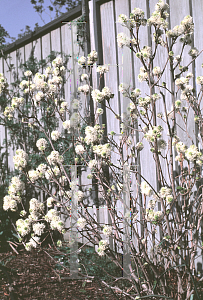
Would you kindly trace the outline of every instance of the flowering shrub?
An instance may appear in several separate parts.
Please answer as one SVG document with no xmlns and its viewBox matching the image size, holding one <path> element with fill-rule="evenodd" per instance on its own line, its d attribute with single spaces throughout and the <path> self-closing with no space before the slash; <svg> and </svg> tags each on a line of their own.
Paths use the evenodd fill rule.
<svg viewBox="0 0 203 300">
<path fill-rule="evenodd" d="M 111 224 L 101 224 L 87 214 L 78 213 L 77 227 L 88 240 L 98 247 L 96 252 L 102 257 L 107 255 L 121 268 L 118 252 L 128 246 L 131 263 L 123 268 L 123 274 L 131 286 L 133 296 L 125 290 L 125 295 L 132 299 L 138 299 L 156 297 L 177 297 L 178 300 L 189 299 L 192 294 L 199 298 L 198 293 L 192 272 L 195 268 L 196 248 L 203 248 L 200 242 L 200 229 L 202 214 L 202 170 L 203 156 L 201 147 L 203 138 L 202 127 L 201 98 L 203 81 L 201 76 L 197 76 L 197 84 L 201 85 L 198 98 L 189 80 L 194 76 L 191 72 L 187 73 L 189 64 L 184 67 L 180 65 L 184 51 L 184 47 L 191 44 L 191 38 L 194 28 L 192 17 L 186 16 L 179 26 L 175 26 L 172 30 L 167 27 L 168 5 L 161 0 L 156 5 L 153 15 L 147 20 L 143 11 L 138 8 L 133 9 L 129 17 L 123 14 L 119 16 L 119 23 L 130 30 L 131 37 L 119 32 L 117 39 L 118 47 L 129 47 L 141 65 L 138 81 L 147 83 L 149 90 L 134 89 L 127 83 L 119 84 L 119 90 L 130 102 L 126 113 L 119 117 L 119 112 L 114 112 L 111 105 L 114 95 L 106 85 L 102 90 L 92 88 L 89 80 L 93 67 L 102 77 L 110 68 L 106 66 L 94 66 L 97 59 L 97 52 L 93 51 L 86 57 L 80 57 L 78 63 L 82 71 L 81 80 L 86 82 L 77 89 L 86 98 L 90 96 L 94 99 L 95 119 L 93 124 L 88 124 L 88 117 L 84 118 L 79 112 L 79 98 L 72 101 L 72 112 L 67 119 L 62 113 L 68 112 L 68 104 L 59 97 L 64 73 L 63 61 L 60 56 L 54 60 L 51 67 L 47 68 L 45 74 L 25 72 L 29 79 L 19 83 L 24 93 L 30 97 L 32 114 L 28 123 L 44 134 L 36 142 L 37 149 L 45 162 L 32 169 L 29 164 L 29 153 L 21 149 L 17 150 L 14 158 L 15 168 L 19 170 L 19 177 L 14 177 L 9 188 L 9 195 L 4 197 L 4 209 L 14 211 L 23 206 L 22 196 L 24 187 L 21 180 L 22 174 L 32 187 L 42 189 L 47 195 L 46 203 L 41 203 L 35 198 L 31 198 L 29 204 L 29 212 L 23 207 L 21 218 L 16 221 L 16 229 L 20 238 L 28 251 L 41 245 L 46 235 L 58 231 L 63 234 L 70 230 L 62 219 L 63 213 L 70 218 L 70 206 L 66 206 L 69 199 L 84 208 L 88 195 L 85 190 L 70 178 L 67 167 L 64 162 L 64 151 L 55 148 L 55 141 L 64 141 L 64 134 L 72 134 L 75 164 L 81 161 L 91 169 L 88 179 L 97 181 L 98 189 L 109 209 Z M 114 137 L 116 133 L 112 131 L 104 137 L 104 127 L 99 124 L 98 117 L 104 110 L 99 107 L 101 103 L 114 114 L 121 123 L 119 144 Z M 149 144 L 150 149 L 148 153 L 155 162 L 157 182 L 156 187 L 144 177 L 139 167 L 140 152 Z M 166 64 L 170 66 L 173 90 L 160 82 L 165 69 L 152 65 L 158 47 L 166 48 L 167 58 Z M 51 119 L 55 110 L 63 123 L 64 132 L 56 129 L 46 131 L 43 124 L 38 120 L 37 110 L 46 103 L 48 104 L 46 117 Z M 153 26 L 155 48 L 147 46 L 141 48 L 138 36 L 139 28 L 146 25 Z M 190 107 L 194 112 L 194 118 L 200 134 L 199 144 L 188 134 L 187 113 Z M 22 100 L 13 99 L 12 106 L 5 108 L 5 117 L 12 119 L 16 111 L 21 111 Z M 188 136 L 191 142 L 188 146 L 177 136 L 178 114 L 182 118 L 185 127 L 181 128 Z M 168 271 L 174 268 L 177 279 L 177 290 L 171 291 Z M 115 205 L 120 201 L 126 206 L 126 198 L 132 209 L 121 216 Z M 179 37 L 183 45 L 181 54 L 174 57 L 173 48 Z M 173 102 L 171 111 L 167 111 L 165 98 L 168 92 Z M 55 193 L 42 183 L 44 179 L 56 185 Z M 194 47 L 188 54 L 194 59 L 201 54 Z M 163 112 L 156 112 L 156 101 L 162 102 Z M 83 118 L 85 123 L 85 131 L 78 133 L 76 129 L 81 128 Z M 136 182 L 136 189 L 129 185 L 133 177 Z M 117 166 L 112 160 L 115 154 L 119 157 Z M 136 134 L 139 130 L 141 141 L 137 141 Z M 114 240 L 114 249 L 111 248 L 110 238 Z M 107 167 L 111 176 L 106 178 Z M 178 167 L 175 174 L 175 160 Z M 121 223 L 125 224 L 124 228 L 119 227 Z M 61 246 L 62 242 L 56 243 Z M 161 234 L 157 234 L 158 229 Z"/>
</svg>

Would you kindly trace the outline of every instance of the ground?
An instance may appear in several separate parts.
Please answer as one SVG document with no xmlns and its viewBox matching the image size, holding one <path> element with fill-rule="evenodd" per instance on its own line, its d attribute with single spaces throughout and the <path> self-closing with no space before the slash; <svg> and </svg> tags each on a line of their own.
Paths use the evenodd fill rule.
<svg viewBox="0 0 203 300">
<path fill-rule="evenodd" d="M 117 295 L 114 297 L 104 285 L 95 280 L 85 283 L 85 280 L 70 280 L 68 271 L 60 270 L 60 271 L 55 268 L 55 262 L 42 251 L 34 250 L 31 252 L 21 249 L 17 254 L 13 251 L 9 251 L 5 253 L 0 253 L 0 262 L 5 264 L 4 265 L 5 274 L 0 269 L 0 300 L 17 300 L 24 299 L 29 300 L 50 299 L 67 300 L 65 299 L 78 300 L 95 299 L 99 300 L 108 299 L 114 300 L 115 299 L 125 299 L 125 297 Z M 13 281 L 13 291 L 9 294 L 9 278 Z M 6 272 L 10 276 L 6 278 Z"/>
<path fill-rule="evenodd" d="M 119 291 L 110 292 L 110 289 L 105 286 L 98 278 L 103 276 L 99 268 L 95 270 L 95 265 L 93 255 L 92 249 L 88 248 L 84 251 L 86 260 L 85 264 L 88 269 L 88 273 L 91 269 L 94 269 L 95 274 L 101 274 L 101 276 L 96 276 L 95 278 L 87 280 L 71 279 L 69 271 L 63 269 L 60 264 L 56 264 L 56 258 L 61 259 L 61 264 L 66 262 L 55 252 L 47 247 L 39 250 L 34 248 L 31 252 L 28 252 L 24 249 L 18 249 L 18 254 L 10 250 L 0 253 L 0 300 L 19 300 L 23 299 L 30 300 L 45 300 L 49 299 L 54 300 L 84 300 L 88 299 L 95 300 L 125 300 L 129 299 L 119 293 Z M 173 292 L 173 300 L 177 299 L 177 277 L 173 268 L 168 274 L 171 288 L 171 292 Z M 98 261 L 98 257 L 96 257 L 99 266 L 103 267 L 102 262 L 107 264 L 109 268 L 108 271 L 112 269 L 112 275 L 116 273 L 119 278 L 121 276 L 116 269 L 114 270 L 112 265 L 102 260 Z M 195 277 L 198 291 L 201 299 L 203 299 L 203 289 L 202 282 L 198 284 L 199 278 Z M 45 253 L 51 254 L 55 259 L 55 261 L 49 256 Z M 130 288 L 126 288 L 126 292 L 130 292 Z M 161 274 L 164 270 L 159 270 Z M 13 290 L 11 290 L 10 286 L 13 286 Z"/>
</svg>

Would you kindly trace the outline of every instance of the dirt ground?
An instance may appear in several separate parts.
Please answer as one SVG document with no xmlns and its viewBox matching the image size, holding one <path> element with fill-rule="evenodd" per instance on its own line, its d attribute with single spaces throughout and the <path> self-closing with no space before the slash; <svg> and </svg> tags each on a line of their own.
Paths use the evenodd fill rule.
<svg viewBox="0 0 203 300">
<path fill-rule="evenodd" d="M 51 253 L 46 247 L 41 250 L 37 250 L 35 249 L 28 253 L 25 249 L 18 250 L 19 255 L 13 251 L 8 251 L 0 254 L 0 300 L 19 300 L 23 299 L 30 300 L 49 300 L 47 299 L 56 300 L 89 300 L 87 299 L 96 300 L 127 300 L 126 296 L 120 294 L 118 291 L 114 290 L 114 294 L 99 280 L 92 279 L 87 281 L 76 279 L 71 279 L 68 270 L 60 269 L 62 270 L 56 269 L 56 262 L 44 252 Z M 171 288 L 173 289 L 174 300 L 176 299 L 177 277 L 173 270 L 171 270 L 170 275 Z M 202 284 L 198 286 L 198 290 L 201 300 L 203 300 L 203 288 Z M 200 279 L 196 277 L 197 281 Z M 14 288 L 11 290 L 11 286 Z"/>
<path fill-rule="evenodd" d="M 22 248 L 17 255 L 15 252 L 0 253 L 0 261 L 6 263 L 4 267 L 4 272 L 0 269 L 0 300 L 18 300 L 22 299 L 31 300 L 38 300 L 42 299 L 44 300 L 51 299 L 64 300 L 68 299 L 75 300 L 83 300 L 90 299 L 94 300 L 113 299 L 125 299 L 125 297 L 117 294 L 115 298 L 104 285 L 99 283 L 95 280 L 88 282 L 87 281 L 84 287 L 84 280 L 70 279 L 70 275 L 67 271 L 61 270 L 59 271 L 54 269 L 55 262 L 42 251 L 39 252 L 33 249 L 32 252 L 28 252 Z M 13 281 L 13 290 L 9 292 L 9 280 Z"/>
</svg>

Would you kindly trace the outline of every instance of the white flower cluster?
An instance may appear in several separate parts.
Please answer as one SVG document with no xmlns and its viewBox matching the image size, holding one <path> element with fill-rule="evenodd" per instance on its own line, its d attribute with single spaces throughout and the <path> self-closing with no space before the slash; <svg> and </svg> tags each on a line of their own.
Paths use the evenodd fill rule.
<svg viewBox="0 0 203 300">
<path fill-rule="evenodd" d="M 38 180 L 40 176 L 39 177 L 39 172 L 35 170 L 32 170 L 28 171 L 28 176 L 31 182 L 33 183 Z"/>
<path fill-rule="evenodd" d="M 167 203 L 171 203 L 173 200 L 173 195 L 171 194 L 172 192 L 170 188 L 166 187 L 162 187 L 159 192 L 159 197 L 166 199 Z"/>
<path fill-rule="evenodd" d="M 160 221 L 163 217 L 163 212 L 159 211 L 155 211 L 150 209 L 146 209 L 146 220 L 150 222 L 156 222 Z"/>
<path fill-rule="evenodd" d="M 130 39 L 126 34 L 122 32 L 123 33 L 119 33 L 117 36 L 117 39 L 118 47 L 123 48 L 123 46 L 128 46 L 129 48 L 130 44 Z"/>
<path fill-rule="evenodd" d="M 94 101 L 100 103 L 104 100 L 109 100 L 109 99 L 114 97 L 114 93 L 113 95 L 108 87 L 104 87 L 101 92 L 98 90 L 97 89 L 93 90 L 91 94 Z"/>
<path fill-rule="evenodd" d="M 141 90 L 139 88 L 135 88 L 137 89 L 132 90 L 130 96 L 130 98 L 135 99 L 141 95 Z"/>
<path fill-rule="evenodd" d="M 191 38 L 191 34 L 193 34 L 194 30 L 194 25 L 192 17 L 188 15 L 181 21 L 181 24 L 174 27 L 173 30 L 169 30 L 167 33 L 168 36 L 176 39 L 178 37 L 184 34 L 184 35 L 180 40 L 181 42 L 185 42 L 187 44 L 191 44 L 192 40 Z M 196 57 L 196 50 L 193 52 L 192 50 L 191 54 L 195 54 Z"/>
<path fill-rule="evenodd" d="M 7 80 L 1 72 L 0 75 L 0 95 L 4 89 L 8 86 Z"/>
<path fill-rule="evenodd" d="M 19 85 L 22 90 L 26 88 L 28 88 L 29 84 L 30 84 L 29 81 L 23 80 L 19 83 L 21 84 Z"/>
<path fill-rule="evenodd" d="M 29 241 L 29 242 L 25 244 L 25 248 L 27 251 L 31 251 L 32 248 L 37 248 L 38 244 L 39 242 L 40 244 L 40 238 L 36 236 L 32 236 Z"/>
<path fill-rule="evenodd" d="M 90 160 L 88 164 L 88 166 L 90 169 L 94 168 L 97 164 L 97 160 Z"/>
<path fill-rule="evenodd" d="M 34 96 L 34 103 L 36 107 L 37 105 L 45 96 L 45 94 L 41 91 L 37 92 Z"/>
<path fill-rule="evenodd" d="M 103 252 L 107 249 L 108 245 L 108 241 L 106 240 L 100 240 L 99 242 L 99 246 L 97 250 L 99 256 L 104 256 L 105 252 Z"/>
<path fill-rule="evenodd" d="M 53 197 L 49 197 L 47 200 L 47 207 L 52 207 L 55 202 L 55 199 Z"/>
<path fill-rule="evenodd" d="M 118 17 L 118 22 L 123 26 L 128 28 L 129 29 L 133 28 L 137 25 L 136 24 L 137 19 L 135 22 L 134 16 L 131 12 L 130 17 L 129 19 L 125 14 L 120 14 Z"/>
<path fill-rule="evenodd" d="M 153 72 L 152 70 L 153 75 L 158 76 L 161 74 L 161 70 L 159 66 L 156 66 L 153 70 Z"/>
<path fill-rule="evenodd" d="M 71 104 L 72 109 L 76 109 L 75 110 L 79 108 L 79 100 L 77 99 L 73 99 L 72 103 Z"/>
<path fill-rule="evenodd" d="M 15 177 L 17 176 L 13 177 L 11 181 L 11 185 L 9 186 L 8 193 L 9 195 L 14 194 L 20 195 L 25 189 L 25 185 L 24 182 L 19 179 L 19 177 Z"/>
<path fill-rule="evenodd" d="M 182 142 L 178 142 L 174 141 L 173 144 L 174 145 L 175 143 L 176 149 L 179 154 L 179 155 L 175 157 L 176 161 L 182 161 L 186 157 L 190 162 L 196 161 L 196 162 L 200 167 L 203 163 L 203 157 L 202 153 L 198 151 L 198 148 L 194 145 L 192 145 L 187 149 L 186 145 Z"/>
<path fill-rule="evenodd" d="M 70 126 L 74 128 L 75 127 L 79 126 L 80 122 L 80 117 L 79 113 L 75 112 L 71 115 L 70 122 Z"/>
<path fill-rule="evenodd" d="M 197 84 L 199 85 L 203 85 L 203 76 L 198 76 L 196 79 Z"/>
<path fill-rule="evenodd" d="M 48 81 L 49 88 L 50 86 L 54 89 L 52 90 L 55 90 L 55 88 L 51 86 L 53 85 L 57 85 L 62 84 L 63 80 L 61 76 L 53 76 L 51 80 L 50 78 Z"/>
<path fill-rule="evenodd" d="M 89 93 L 90 89 L 89 85 L 88 84 L 78 87 L 78 91 L 84 93 L 86 95 Z"/>
<path fill-rule="evenodd" d="M 148 108 L 152 101 L 151 97 L 147 96 L 144 98 L 140 97 L 138 100 L 139 106 L 140 107 Z"/>
<path fill-rule="evenodd" d="M 61 105 L 60 112 L 63 113 L 65 112 L 68 106 L 68 103 L 64 101 L 64 102 L 61 103 Z"/>
<path fill-rule="evenodd" d="M 46 91 L 48 89 L 48 85 L 45 80 L 46 80 L 46 75 L 42 74 L 38 72 L 38 73 L 35 74 L 33 81 L 35 85 L 35 88 L 41 90 Z M 22 83 L 22 85 L 23 89 L 25 84 L 26 86 L 26 82 L 23 82 L 22 82 Z M 23 84 L 24 83 L 24 85 Z"/>
<path fill-rule="evenodd" d="M 60 174 L 60 168 L 59 170 L 58 166 L 56 166 L 53 168 L 48 167 L 45 173 L 45 178 L 48 180 L 55 176 L 59 176 Z"/>
<path fill-rule="evenodd" d="M 65 130 L 69 130 L 71 126 L 70 121 L 71 120 L 65 120 L 67 121 L 63 122 L 63 127 Z"/>
<path fill-rule="evenodd" d="M 82 66 L 85 66 L 86 62 L 86 58 L 83 56 L 81 56 L 78 61 L 78 64 Z"/>
<path fill-rule="evenodd" d="M 52 74 L 52 68 L 49 66 L 48 66 L 45 71 L 46 78 L 47 77 L 48 77 L 49 74 Z"/>
<path fill-rule="evenodd" d="M 41 151 L 44 151 L 45 150 L 48 143 L 46 140 L 47 139 L 41 138 L 36 142 L 36 144 L 37 148 Z"/>
<path fill-rule="evenodd" d="M 98 57 L 98 55 L 96 51 L 95 50 L 91 51 L 88 55 L 87 58 L 83 56 L 79 58 L 78 63 L 80 65 L 84 68 L 86 67 L 86 62 L 87 60 L 87 65 L 90 66 L 91 66 L 97 61 Z"/>
<path fill-rule="evenodd" d="M 187 97 L 191 95 L 193 88 L 192 86 L 187 83 L 189 83 L 189 79 L 193 77 L 190 76 L 190 72 L 188 76 L 187 74 L 186 78 L 184 77 L 183 77 L 176 79 L 175 84 L 180 87 L 182 91 L 181 95 L 181 99 L 183 100 L 188 98 Z"/>
<path fill-rule="evenodd" d="M 30 214 L 28 218 L 31 220 L 29 221 L 37 221 L 39 217 L 43 212 L 44 208 L 44 204 L 39 201 L 35 198 L 32 198 L 30 201 L 30 206 L 29 210 Z"/>
<path fill-rule="evenodd" d="M 103 158 L 108 158 L 111 154 L 111 147 L 109 143 L 107 143 L 103 145 L 97 145 L 93 146 L 93 152 L 99 156 L 101 156 Z"/>
<path fill-rule="evenodd" d="M 34 224 L 33 225 L 33 230 L 36 235 L 41 236 L 44 232 L 46 226 L 44 225 L 46 224 L 40 223 L 39 222 Z"/>
<path fill-rule="evenodd" d="M 144 67 L 141 67 L 140 70 L 140 74 L 138 74 L 138 80 L 141 82 L 146 81 L 148 78 L 148 74 Z"/>
<path fill-rule="evenodd" d="M 123 48 L 124 46 L 131 47 L 132 47 L 137 44 L 137 42 L 135 38 L 132 39 L 126 35 L 126 34 L 122 32 L 123 33 L 119 33 L 117 36 L 117 39 L 118 47 Z"/>
<path fill-rule="evenodd" d="M 60 219 L 58 211 L 57 211 L 54 209 L 50 209 L 47 214 L 46 214 L 44 218 L 45 218 L 46 221 L 50 223 L 50 226 L 52 230 L 57 230 L 61 232 L 62 230 L 63 232 L 64 226 L 64 222 Z"/>
<path fill-rule="evenodd" d="M 176 25 L 172 30 L 168 30 L 166 34 L 167 34 L 168 37 L 176 38 L 183 34 L 184 32 L 184 27 L 181 25 Z"/>
<path fill-rule="evenodd" d="M 102 90 L 102 92 L 104 99 L 109 100 L 109 99 L 114 97 L 114 93 L 113 95 L 108 87 L 104 87 Z"/>
<path fill-rule="evenodd" d="M 102 92 L 97 89 L 93 90 L 91 94 L 94 101 L 95 102 L 101 103 L 103 100 L 103 96 Z"/>
<path fill-rule="evenodd" d="M 154 199 L 150 199 L 148 203 L 148 208 L 150 209 L 154 209 L 156 205 L 156 200 Z"/>
<path fill-rule="evenodd" d="M 13 194 L 9 195 L 8 195 L 3 198 L 3 210 L 8 211 L 8 210 L 15 211 L 17 210 L 17 204 L 21 202 L 21 198 L 20 197 Z"/>
<path fill-rule="evenodd" d="M 75 197 L 78 201 L 82 201 L 84 198 L 84 193 L 80 190 L 79 190 L 75 193 Z"/>
<path fill-rule="evenodd" d="M 107 236 L 110 236 L 112 233 L 112 226 L 104 225 L 103 230 L 103 234 Z"/>
<path fill-rule="evenodd" d="M 47 213 L 44 218 L 45 218 L 46 221 L 51 222 L 53 218 L 57 217 L 59 213 L 58 211 L 54 209 L 50 209 Z"/>
<path fill-rule="evenodd" d="M 57 241 L 57 246 L 60 247 L 62 247 L 62 241 L 60 240 Z"/>
<path fill-rule="evenodd" d="M 97 61 L 98 57 L 98 55 L 96 51 L 95 50 L 91 51 L 88 55 L 87 59 L 87 63 L 88 65 L 92 65 Z"/>
<path fill-rule="evenodd" d="M 32 72 L 29 70 L 28 70 L 24 72 L 24 75 L 27 77 L 31 77 L 32 76 Z"/>
<path fill-rule="evenodd" d="M 26 100 L 22 97 L 17 98 L 19 97 L 13 97 L 12 100 L 11 106 L 15 108 L 17 108 L 23 105 L 25 101 Z"/>
<path fill-rule="evenodd" d="M 82 81 L 86 80 L 87 82 L 88 78 L 88 75 L 84 73 L 84 74 L 81 75 L 81 81 Z"/>
<path fill-rule="evenodd" d="M 98 115 L 102 115 L 103 113 L 103 109 L 101 108 L 97 108 L 96 114 L 97 112 Z"/>
<path fill-rule="evenodd" d="M 27 235 L 31 230 L 31 225 L 30 227 L 31 223 L 29 219 L 22 220 L 24 219 L 18 219 L 16 222 L 16 224 L 17 230 L 20 235 L 21 236 L 23 237 Z"/>
<path fill-rule="evenodd" d="M 16 150 L 16 154 L 17 155 L 13 156 L 13 160 L 15 167 L 15 169 L 17 169 L 21 170 L 26 167 L 28 159 L 28 154 L 26 154 L 26 152 L 21 149 L 17 149 L 19 150 Z"/>
<path fill-rule="evenodd" d="M 129 94 L 129 90 L 130 86 L 129 85 L 125 83 L 121 83 L 119 86 L 119 92 L 120 92 L 125 96 L 123 97 L 127 97 Z"/>
<path fill-rule="evenodd" d="M 178 110 L 180 109 L 182 105 L 182 101 L 178 99 L 178 100 L 175 101 L 175 109 Z"/>
<path fill-rule="evenodd" d="M 191 145 L 185 152 L 185 155 L 188 160 L 192 162 L 200 159 L 202 160 L 203 158 L 202 153 L 198 151 L 198 149 L 195 145 Z"/>
<path fill-rule="evenodd" d="M 98 66 L 96 70 L 96 72 L 99 72 L 100 74 L 100 75 L 108 72 L 109 70 L 109 69 L 108 65 L 100 65 L 102 66 Z"/>
<path fill-rule="evenodd" d="M 58 131 L 52 131 L 51 134 L 51 138 L 53 141 L 57 141 L 61 136 L 61 133 Z"/>
<path fill-rule="evenodd" d="M 63 59 L 59 56 L 55 58 L 52 62 L 52 66 L 55 67 L 61 67 L 63 64 Z"/>
<path fill-rule="evenodd" d="M 144 137 L 149 141 L 154 142 L 156 138 L 161 138 L 162 134 L 161 132 L 163 131 L 163 127 L 159 125 L 160 126 L 153 126 L 153 128 L 149 129 L 146 133 Z"/>
<path fill-rule="evenodd" d="M 134 8 L 130 14 L 130 17 L 133 18 L 133 16 L 136 20 L 139 19 L 144 19 L 144 11 L 139 8 Z"/>
<path fill-rule="evenodd" d="M 177 152 L 181 153 L 185 153 L 186 149 L 187 149 L 185 144 L 183 142 L 180 142 L 176 143 L 176 148 Z"/>
<path fill-rule="evenodd" d="M 47 165 L 43 164 L 41 164 L 37 167 L 36 171 L 40 174 L 39 175 L 40 178 L 44 177 L 45 173 L 47 169 Z"/>
<path fill-rule="evenodd" d="M 77 221 L 77 225 L 80 229 L 84 229 L 84 228 L 86 225 L 86 220 L 83 218 L 79 218 Z"/>
<path fill-rule="evenodd" d="M 144 146 L 142 142 L 138 142 L 136 145 L 137 152 L 138 151 L 142 151 L 144 147 Z"/>
<path fill-rule="evenodd" d="M 67 180 L 66 176 L 63 176 L 59 178 L 59 182 L 62 183 L 60 184 L 64 186 L 65 182 L 67 182 Z"/>
<path fill-rule="evenodd" d="M 85 151 L 84 147 L 82 146 L 84 145 L 77 145 L 75 148 L 75 152 L 78 154 L 83 154 Z"/>
<path fill-rule="evenodd" d="M 165 150 L 167 145 L 166 141 L 162 139 L 159 139 L 157 142 L 158 151 L 159 150 Z"/>
<path fill-rule="evenodd" d="M 63 162 L 63 157 L 59 155 L 59 152 L 57 151 L 52 151 L 51 153 L 47 158 L 47 159 L 49 163 L 50 164 L 54 165 L 59 164 Z"/>
<path fill-rule="evenodd" d="M 20 216 L 23 217 L 28 213 L 24 210 L 23 209 L 20 213 Z"/>
<path fill-rule="evenodd" d="M 144 181 L 141 183 L 141 193 L 147 196 L 151 196 L 153 193 L 153 192 L 150 186 Z"/>
<path fill-rule="evenodd" d="M 128 17 L 124 14 L 120 14 L 118 17 L 118 22 L 122 24 L 122 25 L 128 22 L 129 21 Z"/>
<path fill-rule="evenodd" d="M 5 109 L 4 114 L 4 116 L 8 118 L 10 120 L 13 118 L 15 110 L 14 107 L 9 107 L 8 105 Z"/>
<path fill-rule="evenodd" d="M 182 19 L 181 24 L 183 27 L 183 32 L 186 34 L 193 34 L 194 30 L 194 26 L 193 19 L 190 15 L 186 15 L 188 16 L 185 16 L 183 20 Z"/>
<path fill-rule="evenodd" d="M 66 74 L 66 70 L 64 66 L 60 66 L 62 67 L 57 67 L 53 70 L 53 74 L 59 76 L 57 75 L 64 76 Z"/>
<path fill-rule="evenodd" d="M 141 57 L 145 60 L 149 59 L 151 55 L 151 47 L 145 46 L 144 46 L 142 50 L 140 51 L 142 52 L 137 52 L 136 55 L 136 57 L 141 58 Z"/>
<path fill-rule="evenodd" d="M 199 53 L 198 49 L 197 48 L 193 48 L 189 50 L 188 54 L 191 56 L 192 56 L 192 58 L 196 57 Z"/>
<path fill-rule="evenodd" d="M 100 125 L 96 124 L 94 127 L 88 126 L 85 128 L 85 136 L 86 134 L 84 141 L 85 139 L 85 141 L 88 145 L 92 143 L 98 142 L 101 139 L 103 131 L 101 130 Z"/>
<path fill-rule="evenodd" d="M 145 16 L 144 11 L 143 11 L 139 8 L 134 8 L 130 14 L 130 17 L 129 22 L 127 26 L 127 28 L 131 29 L 130 27 L 132 27 L 133 28 L 135 25 L 139 27 L 139 26 L 143 25 L 141 26 L 146 26 L 147 22 L 147 19 L 146 21 Z"/>
<path fill-rule="evenodd" d="M 159 1 L 155 6 L 155 10 L 161 12 L 166 10 L 170 7 L 169 6 L 166 2 L 165 4 L 163 0 L 159 0 Z"/>
<path fill-rule="evenodd" d="M 161 28 L 166 29 L 168 26 L 168 21 L 167 23 L 166 18 L 170 15 L 166 12 L 169 7 L 169 5 L 165 3 L 164 2 L 163 0 L 159 0 L 155 7 L 155 11 L 153 12 L 151 17 L 147 20 L 148 25 L 151 26 L 153 25 L 159 28 Z"/>
</svg>

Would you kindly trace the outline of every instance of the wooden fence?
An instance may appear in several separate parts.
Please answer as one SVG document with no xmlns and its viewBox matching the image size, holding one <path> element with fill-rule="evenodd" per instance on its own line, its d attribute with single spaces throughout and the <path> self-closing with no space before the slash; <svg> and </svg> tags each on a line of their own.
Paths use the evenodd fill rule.
<svg viewBox="0 0 203 300">
<path fill-rule="evenodd" d="M 112 102 L 112 107 L 119 115 L 125 111 L 125 102 L 126 100 L 118 90 L 119 83 L 129 83 L 132 87 L 141 89 L 143 96 L 147 90 L 146 84 L 138 82 L 138 76 L 141 65 L 130 50 L 125 48 L 119 48 L 117 44 L 117 33 L 127 31 L 117 22 L 119 14 L 126 14 L 128 17 L 130 13 L 136 6 L 140 8 L 144 11 L 147 18 L 152 14 L 157 0 L 117 0 L 111 1 L 91 0 L 89 3 L 89 10 L 90 40 L 91 50 L 96 50 L 98 53 L 98 65 L 109 64 L 109 72 L 105 75 L 103 85 L 109 87 L 115 96 Z M 68 102 L 74 98 L 74 94 L 78 83 L 77 80 L 78 70 L 77 63 L 77 57 L 83 54 L 77 43 L 76 32 L 76 28 L 73 24 L 82 13 L 82 9 L 79 5 L 78 7 L 59 18 L 41 28 L 33 34 L 19 40 L 8 48 L 5 52 L 11 56 L 10 60 L 16 67 L 17 73 L 20 75 L 18 71 L 19 61 L 25 61 L 29 56 L 32 49 L 35 45 L 34 55 L 39 59 L 45 58 L 49 54 L 51 50 L 63 52 L 72 56 L 68 66 L 72 70 L 70 78 L 65 87 L 65 98 Z M 200 35 L 202 25 L 203 5 L 203 1 L 199 0 L 167 0 L 170 8 L 169 24 L 171 28 L 180 23 L 186 15 L 192 15 L 194 23 L 194 36 L 193 43 L 198 50 L 203 50 L 203 40 Z M 155 165 L 151 158 L 150 148 L 147 142 L 143 140 L 144 146 L 144 150 L 140 153 L 139 162 L 139 169 L 144 177 L 151 183 L 153 187 L 157 190 L 157 179 Z M 120 133 L 119 123 L 115 118 L 112 112 L 107 110 L 102 117 L 102 123 L 106 123 L 107 128 L 107 132 L 114 131 Z M 153 30 L 151 32 L 149 27 L 141 27 L 140 32 L 141 47 L 152 44 Z M 165 48 L 159 46 L 156 57 L 155 65 L 163 67 L 167 58 L 167 54 Z M 201 55 L 189 67 L 189 72 L 193 72 L 196 77 L 202 75 L 201 65 L 202 61 Z M 196 140 L 195 138 L 196 129 L 194 123 L 194 115 L 190 111 L 188 131 L 195 144 Z M 9 83 L 13 80 L 12 74 L 8 71 L 8 67 L 5 61 L 1 57 L 0 62 L 0 72 L 4 73 L 7 78 Z M 105 213 L 98 214 L 96 207 L 91 208 L 96 217 L 100 218 L 100 222 L 109 223 L 109 216 Z M 167 86 L 171 87 L 171 81 L 168 67 L 167 67 L 162 80 Z M 177 127 L 177 134 L 188 147 L 191 143 L 186 134 L 183 134 Z M 191 47 L 186 45 L 185 53 L 182 64 L 185 65 L 189 62 L 189 57 L 187 53 Z M 1 146 L 3 140 L 6 136 L 6 129 L 0 126 L 0 138 Z M 98 84 L 98 76 L 94 69 L 93 74 L 93 88 L 97 88 Z M 12 156 L 14 151 L 8 147 L 9 157 L 9 167 L 13 168 Z M 202 271 L 202 253 L 196 262 L 198 271 Z M 169 93 L 166 97 L 167 109 L 170 110 L 172 102 Z M 162 112 L 163 108 L 158 101 L 156 107 L 157 112 Z M 178 42 L 175 47 L 175 55 L 179 54 L 180 50 L 180 46 Z M 159 124 L 163 126 L 166 138 L 167 128 L 160 119 Z M 137 183 L 132 181 L 132 189 L 136 190 Z M 197 93 L 199 89 L 194 78 L 194 83 Z M 64 24 L 60 21 L 70 21 L 70 24 Z M 139 135 L 135 136 L 136 144 L 139 140 Z M 103 211 L 107 211 L 107 207 L 102 207 Z M 182 125 L 181 119 L 178 119 L 179 124 Z M 167 179 L 167 170 L 164 169 L 165 174 Z"/>
</svg>

